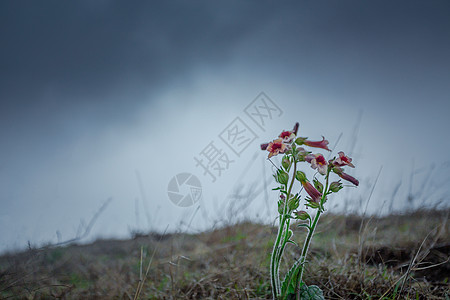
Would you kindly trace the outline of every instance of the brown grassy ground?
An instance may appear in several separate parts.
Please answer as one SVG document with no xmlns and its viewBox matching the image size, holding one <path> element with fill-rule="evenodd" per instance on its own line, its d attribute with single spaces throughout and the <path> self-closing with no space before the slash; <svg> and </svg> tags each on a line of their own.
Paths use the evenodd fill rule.
<svg viewBox="0 0 450 300">
<path fill-rule="evenodd" d="M 31 249 L 25 252 L 0 256 L 0 298 L 30 299 L 53 298 L 82 299 L 90 298 L 109 299 L 133 299 L 140 280 L 154 252 L 151 266 L 140 295 L 141 299 L 271 299 L 268 269 L 270 252 L 277 229 L 269 226 L 250 223 L 244 223 L 194 235 L 174 234 L 163 236 L 152 234 L 124 241 L 112 240 L 99 240 L 92 244 L 43 249 Z M 449 299 L 450 249 L 448 211 L 422 211 L 408 214 L 381 218 L 366 218 L 361 226 L 362 217 L 325 214 L 321 219 L 310 253 L 308 267 L 304 279 L 307 284 L 315 284 L 322 288 L 327 299 Z M 282 268 L 282 275 L 301 250 L 290 244 Z M 305 232 L 300 228 L 295 230 L 296 241 L 301 241 Z M 141 248 L 143 257 L 141 262 Z"/>
</svg>

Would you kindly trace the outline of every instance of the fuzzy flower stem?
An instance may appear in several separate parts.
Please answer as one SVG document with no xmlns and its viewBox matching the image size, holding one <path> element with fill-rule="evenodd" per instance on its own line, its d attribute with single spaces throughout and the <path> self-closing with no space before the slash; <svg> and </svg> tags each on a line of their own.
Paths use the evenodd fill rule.
<svg viewBox="0 0 450 300">
<path fill-rule="evenodd" d="M 292 176 L 286 199 L 285 200 L 283 212 L 278 230 L 276 241 L 274 244 L 273 249 L 271 256 L 271 283 L 272 287 L 273 299 L 277 299 L 278 295 L 280 294 L 281 290 L 279 275 L 279 264 L 281 257 L 282 251 L 284 248 L 285 243 L 284 241 L 282 247 L 280 247 L 281 238 L 284 232 L 287 234 L 288 228 L 285 230 L 287 218 L 286 217 L 288 202 L 290 200 L 293 184 L 295 180 L 295 176 L 296 175 Z M 293 174 L 297 173 L 296 172 L 296 165 L 297 161 L 294 159 L 293 166 L 294 164 Z"/>
<path fill-rule="evenodd" d="M 332 168 L 328 168 L 327 174 L 326 177 L 326 182 L 320 203 L 321 203 L 321 205 L 317 212 L 317 213 L 312 223 L 309 228 L 308 234 L 305 241 L 300 258 L 301 260 L 300 266 L 301 266 L 300 272 L 298 274 L 298 280 L 296 281 L 298 284 L 296 288 L 297 294 L 297 299 L 300 299 L 300 290 L 299 288 L 302 281 L 302 278 L 304 270 L 306 259 L 307 254 L 309 249 L 310 243 L 313 236 L 322 211 L 322 205 L 325 200 L 329 187 L 329 177 L 331 169 Z"/>
</svg>

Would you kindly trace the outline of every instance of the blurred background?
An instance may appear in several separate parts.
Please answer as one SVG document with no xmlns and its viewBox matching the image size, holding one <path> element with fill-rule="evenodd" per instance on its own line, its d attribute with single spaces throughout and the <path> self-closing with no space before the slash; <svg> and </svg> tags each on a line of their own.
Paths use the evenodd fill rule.
<svg viewBox="0 0 450 300">
<path fill-rule="evenodd" d="M 225 2 L 193 1 L 150 2 L 98 1 L 1 1 L 0 9 L 0 251 L 61 242 L 87 233 L 85 242 L 100 237 L 125 238 L 136 232 L 161 231 L 198 231 L 247 219 L 267 223 L 275 221 L 277 193 L 270 189 L 276 185 L 271 176 L 274 168 L 258 145 L 273 139 L 283 130 L 291 129 L 295 122 L 300 122 L 299 135 L 318 141 L 323 134 L 329 141 L 334 155 L 341 150 L 351 156 L 356 168 L 349 173 L 360 180 L 359 188 L 349 188 L 327 204 L 330 212 L 384 214 L 426 207 L 449 207 L 448 184 L 450 167 L 448 130 L 450 126 L 450 4 L 446 1 L 385 1 L 367 2 L 347 1 L 286 1 L 281 4 L 270 1 Z M 186 172 L 192 174 L 201 182 L 201 199 L 188 207 L 176 206 L 168 197 L 168 184 L 175 175 Z M 209 145 L 213 145 L 230 159 L 227 168 L 215 174 L 215 181 L 196 161 Z M 237 123 L 248 135 L 235 153 L 227 140 Z M 264 117 L 254 114 L 257 108 Z"/>
</svg>

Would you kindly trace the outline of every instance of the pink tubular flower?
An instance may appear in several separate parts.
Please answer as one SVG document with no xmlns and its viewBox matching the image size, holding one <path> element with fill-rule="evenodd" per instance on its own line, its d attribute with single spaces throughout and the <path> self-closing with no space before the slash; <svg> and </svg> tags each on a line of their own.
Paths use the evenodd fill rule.
<svg viewBox="0 0 450 300">
<path fill-rule="evenodd" d="M 318 203 L 320 203 L 320 198 L 321 200 L 322 195 L 312 184 L 307 181 L 302 181 L 301 183 L 303 187 L 308 194 L 311 198 L 313 202 Z"/>
<path fill-rule="evenodd" d="M 316 169 L 317 169 L 320 174 L 324 175 L 327 173 L 328 163 L 322 154 L 316 154 L 310 157 L 307 159 L 312 158 L 310 162 L 311 164 L 311 168 Z"/>
<path fill-rule="evenodd" d="M 328 147 L 327 145 L 329 144 L 328 140 L 324 140 L 326 139 L 322 136 L 322 141 L 313 141 L 305 140 L 304 139 L 303 144 L 308 146 L 310 147 L 321 148 L 326 150 L 331 151 Z"/>
<path fill-rule="evenodd" d="M 336 167 L 332 169 L 334 170 L 334 172 L 341 178 L 352 183 L 356 186 L 360 185 L 359 184 L 359 181 L 355 178 L 348 174 L 344 172 L 343 172 L 342 168 Z"/>
<path fill-rule="evenodd" d="M 266 148 L 267 151 L 269 151 L 269 155 L 268 157 L 270 158 L 275 155 L 278 155 L 279 153 L 283 153 L 285 152 L 287 147 L 286 144 L 283 143 L 282 139 L 277 139 L 272 142 L 270 142 Z"/>
<path fill-rule="evenodd" d="M 355 178 L 351 176 L 346 173 L 342 172 L 341 174 L 338 174 L 338 176 L 345 180 L 349 181 L 355 185 L 357 186 L 359 185 L 359 181 Z"/>
<path fill-rule="evenodd" d="M 279 135 L 279 139 L 280 137 L 284 143 L 290 143 L 294 140 L 296 136 L 293 131 L 284 131 Z"/>
<path fill-rule="evenodd" d="M 352 161 L 352 159 L 345 155 L 342 151 L 338 153 L 339 157 L 335 160 L 334 160 L 333 164 L 336 166 L 340 166 L 339 167 L 348 165 L 349 166 L 354 168 L 355 166 L 351 163 Z"/>
</svg>

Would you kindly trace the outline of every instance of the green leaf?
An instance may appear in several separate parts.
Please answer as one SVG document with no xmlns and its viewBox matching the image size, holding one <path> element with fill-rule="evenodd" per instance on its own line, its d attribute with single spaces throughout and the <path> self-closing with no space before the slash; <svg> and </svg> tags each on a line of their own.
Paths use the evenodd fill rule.
<svg viewBox="0 0 450 300">
<path fill-rule="evenodd" d="M 293 235 L 293 231 L 289 229 L 288 230 L 286 237 L 286 241 L 288 241 Z"/>
<path fill-rule="evenodd" d="M 299 245 L 295 242 L 291 240 L 288 240 L 287 243 L 291 243 L 295 245 L 296 246 L 297 246 Z"/>
<path fill-rule="evenodd" d="M 399 281 L 396 285 L 394 289 L 392 299 L 395 299 L 397 295 L 398 290 L 402 282 L 403 281 Z"/>
<path fill-rule="evenodd" d="M 316 209 L 320 207 L 320 204 L 308 199 L 307 198 L 308 203 L 305 205 L 311 207 L 311 208 Z"/>
<path fill-rule="evenodd" d="M 323 292 L 318 286 L 314 285 L 309 286 L 309 287 L 304 284 L 304 285 L 301 286 L 300 291 L 300 299 L 309 300 L 324 300 Z"/>
<path fill-rule="evenodd" d="M 295 300 L 295 292 L 297 284 L 296 280 L 297 280 L 298 275 L 302 267 L 301 259 L 300 257 L 293 265 L 286 275 L 282 283 L 281 290 L 281 299 L 291 299 L 291 298 L 293 294 Z"/>
</svg>

